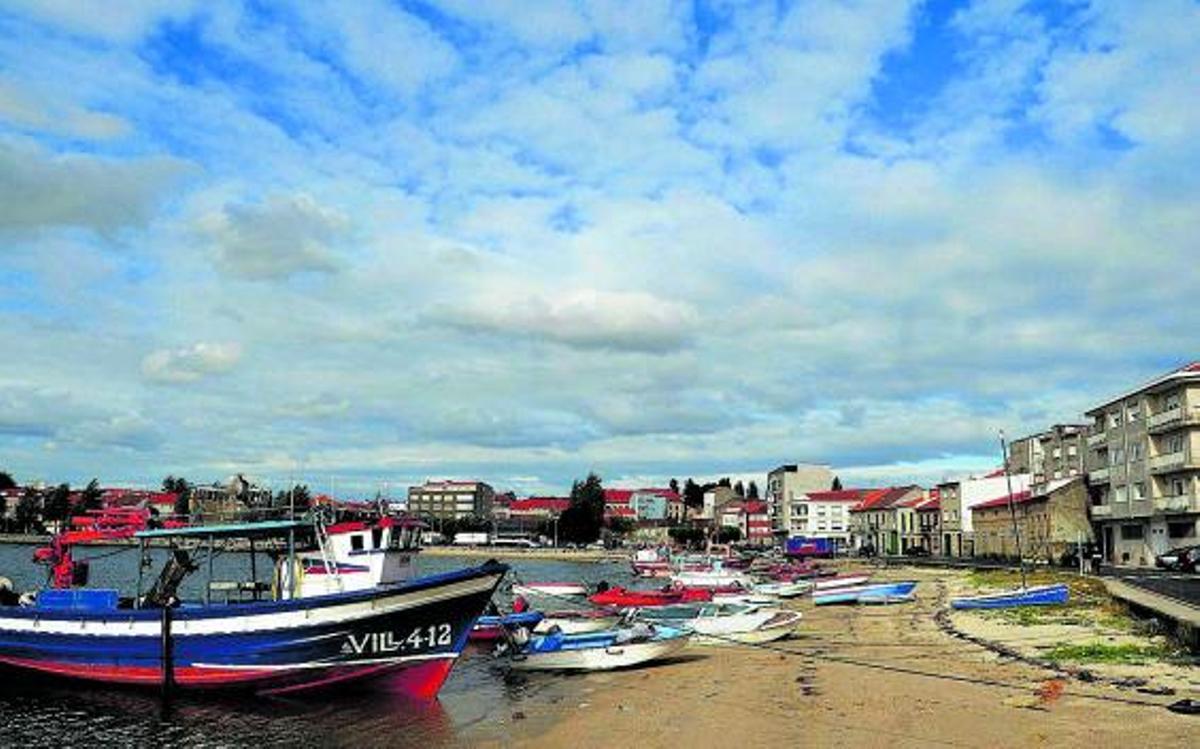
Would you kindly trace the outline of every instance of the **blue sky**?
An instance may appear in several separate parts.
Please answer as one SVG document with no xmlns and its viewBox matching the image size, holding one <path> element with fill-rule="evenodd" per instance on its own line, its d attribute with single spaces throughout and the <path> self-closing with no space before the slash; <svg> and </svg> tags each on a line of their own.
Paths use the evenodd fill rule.
<svg viewBox="0 0 1200 749">
<path fill-rule="evenodd" d="M 929 480 L 994 464 L 996 429 L 1017 434 L 1072 420 L 1097 401 L 1196 357 L 1200 173 L 1200 4 L 989 0 L 770 2 L 356 2 L 250 3 L 173 1 L 118 3 L 99 15 L 74 2 L 9 2 L 0 11 L 0 346 L 0 466 L 22 479 L 155 483 L 168 472 L 213 481 L 238 471 L 278 484 L 295 477 L 350 493 L 445 476 L 478 476 L 519 492 L 559 491 L 588 469 L 618 483 L 661 482 L 672 476 L 760 475 L 783 461 L 829 461 L 848 484 Z"/>
</svg>

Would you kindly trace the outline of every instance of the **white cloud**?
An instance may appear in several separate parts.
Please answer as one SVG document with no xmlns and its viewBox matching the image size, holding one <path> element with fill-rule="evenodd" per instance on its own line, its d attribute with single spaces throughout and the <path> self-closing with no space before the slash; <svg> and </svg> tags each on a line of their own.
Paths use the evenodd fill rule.
<svg viewBox="0 0 1200 749">
<path fill-rule="evenodd" d="M 118 160 L 81 153 L 55 154 L 38 145 L 22 140 L 0 138 L 0 228 L 33 229 L 51 226 L 72 226 L 107 231 L 144 223 L 155 206 L 163 200 L 165 190 L 189 169 L 184 161 L 167 157 L 154 157 Z"/>
<path fill-rule="evenodd" d="M 152 352 L 143 358 L 141 368 L 146 379 L 153 382 L 176 384 L 195 382 L 209 376 L 227 373 L 232 370 L 241 358 L 243 349 L 236 343 L 214 343 L 200 342 L 187 347 L 171 349 L 160 349 Z"/>
<path fill-rule="evenodd" d="M 489 299 L 468 308 L 442 308 L 431 312 L 430 319 L 470 332 L 534 337 L 575 347 L 664 353 L 687 345 L 697 319 L 696 312 L 687 304 L 642 292 L 617 292 L 592 289 L 577 289 L 507 301 Z"/>
<path fill-rule="evenodd" d="M 259 204 L 228 205 L 220 213 L 203 218 L 202 227 L 216 247 L 215 264 L 220 271 L 231 277 L 252 280 L 280 279 L 303 272 L 332 273 L 339 269 L 339 263 L 333 251 L 335 245 L 347 236 L 350 222 L 341 212 L 320 205 L 308 195 L 283 196 L 275 195 Z"/>
<path fill-rule="evenodd" d="M 57 102 L 45 97 L 23 90 L 12 82 L 0 79 L 0 121 L 6 120 L 23 129 L 95 140 L 104 140 L 122 137 L 130 133 L 132 127 L 124 118 L 104 112 L 91 111 L 70 103 Z"/>
</svg>

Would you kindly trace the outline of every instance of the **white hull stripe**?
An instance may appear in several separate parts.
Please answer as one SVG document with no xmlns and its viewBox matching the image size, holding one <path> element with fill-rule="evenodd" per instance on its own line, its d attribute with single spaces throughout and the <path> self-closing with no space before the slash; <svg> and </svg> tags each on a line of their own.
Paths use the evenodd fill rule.
<svg viewBox="0 0 1200 749">
<path fill-rule="evenodd" d="M 496 583 L 494 575 L 432 588 L 344 604 L 253 615 L 240 614 L 236 604 L 228 605 L 229 616 L 192 619 L 176 619 L 172 625 L 173 635 L 180 636 L 249 633 L 259 631 L 276 631 L 350 622 L 415 608 L 491 590 Z M 121 610 L 110 612 L 111 619 L 56 619 L 0 618 L 0 632 L 99 636 L 103 637 L 160 636 L 161 622 L 157 620 L 121 620 Z"/>
<path fill-rule="evenodd" d="M 193 663 L 191 667 L 226 670 L 263 671 L 285 671 L 299 669 L 316 669 L 397 663 L 408 661 L 423 661 L 447 659 L 458 659 L 458 653 L 440 653 L 438 654 L 422 654 L 369 659 L 358 659 L 351 661 L 322 661 L 275 665 L 233 664 Z"/>
</svg>

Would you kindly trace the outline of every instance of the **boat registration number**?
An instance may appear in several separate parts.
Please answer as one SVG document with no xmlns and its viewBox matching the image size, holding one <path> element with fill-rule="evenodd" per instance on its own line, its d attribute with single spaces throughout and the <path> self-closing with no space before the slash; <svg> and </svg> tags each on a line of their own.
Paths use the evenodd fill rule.
<svg viewBox="0 0 1200 749">
<path fill-rule="evenodd" d="M 390 630 L 347 635 L 341 649 L 342 653 L 348 655 L 373 655 L 400 652 L 410 652 L 451 645 L 452 630 L 449 624 L 442 623 L 416 628 L 407 633 Z"/>
</svg>

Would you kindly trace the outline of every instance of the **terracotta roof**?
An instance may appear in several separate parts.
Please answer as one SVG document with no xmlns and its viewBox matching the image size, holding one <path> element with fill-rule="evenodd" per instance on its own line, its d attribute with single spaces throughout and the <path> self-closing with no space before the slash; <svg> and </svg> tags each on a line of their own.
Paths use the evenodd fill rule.
<svg viewBox="0 0 1200 749">
<path fill-rule="evenodd" d="M 1008 504 L 1010 496 L 1014 504 L 1020 504 L 1028 502 L 1035 498 L 1028 489 L 1011 495 L 1006 495 L 977 504 L 972 507 L 973 510 L 1006 507 Z"/>
<path fill-rule="evenodd" d="M 632 497 L 634 490 L 628 489 L 604 489 L 604 497 L 606 504 L 628 504 Z"/>
<path fill-rule="evenodd" d="M 910 492 L 920 488 L 914 485 L 898 487 L 891 487 L 874 490 L 865 495 L 861 503 L 853 508 L 852 511 L 860 511 L 892 508 Z"/>
<path fill-rule="evenodd" d="M 509 506 L 509 510 L 517 512 L 542 510 L 561 511 L 565 510 L 570 504 L 569 498 L 551 497 L 529 497 L 531 498 L 514 500 Z"/>
</svg>

